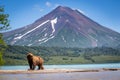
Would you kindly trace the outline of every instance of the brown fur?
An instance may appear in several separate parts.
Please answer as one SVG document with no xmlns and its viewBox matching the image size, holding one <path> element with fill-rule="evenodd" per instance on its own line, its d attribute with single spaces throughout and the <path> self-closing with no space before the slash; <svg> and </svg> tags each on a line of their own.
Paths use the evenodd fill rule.
<svg viewBox="0 0 120 80">
<path fill-rule="evenodd" d="M 38 66 L 38 70 L 42 69 L 43 70 L 44 69 L 43 65 L 44 61 L 41 57 L 37 56 L 35 56 L 31 53 L 29 53 L 27 54 L 27 58 L 29 65 L 30 69 L 28 70 L 34 70 L 36 66 Z"/>
</svg>

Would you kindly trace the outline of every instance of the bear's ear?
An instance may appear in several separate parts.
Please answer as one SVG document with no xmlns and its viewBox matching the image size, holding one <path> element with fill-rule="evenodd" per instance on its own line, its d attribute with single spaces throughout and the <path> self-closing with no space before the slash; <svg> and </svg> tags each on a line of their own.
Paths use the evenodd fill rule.
<svg viewBox="0 0 120 80">
<path fill-rule="evenodd" d="M 34 55 L 30 52 L 26 55 L 32 56 Z"/>
</svg>

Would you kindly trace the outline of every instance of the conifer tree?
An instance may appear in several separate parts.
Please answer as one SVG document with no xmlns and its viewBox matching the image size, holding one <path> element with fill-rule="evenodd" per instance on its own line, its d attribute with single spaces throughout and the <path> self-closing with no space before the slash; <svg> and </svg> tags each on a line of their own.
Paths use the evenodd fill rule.
<svg viewBox="0 0 120 80">
<path fill-rule="evenodd" d="M 5 50 L 7 46 L 4 41 L 3 38 L 1 31 L 4 31 L 9 29 L 9 20 L 8 19 L 9 15 L 4 13 L 4 9 L 3 6 L 0 6 L 0 65 L 3 65 L 4 61 L 2 57 Z"/>
</svg>

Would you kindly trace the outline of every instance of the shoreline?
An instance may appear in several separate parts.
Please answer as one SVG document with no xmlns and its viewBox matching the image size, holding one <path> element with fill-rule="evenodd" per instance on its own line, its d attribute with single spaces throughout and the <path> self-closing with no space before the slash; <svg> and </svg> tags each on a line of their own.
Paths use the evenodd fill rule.
<svg viewBox="0 0 120 80">
<path fill-rule="evenodd" d="M 53 69 L 37 70 L 29 70 L 31 71 L 25 70 L 0 70 L 0 80 L 120 80 L 120 67 L 119 69 L 113 68 L 115 69 L 111 68 L 103 68 L 99 69 Z"/>
<path fill-rule="evenodd" d="M 68 73 L 81 72 L 99 72 L 112 71 L 120 71 L 120 68 L 103 68 L 101 69 L 52 69 L 38 70 L 0 70 L 0 74 L 42 74 L 55 73 Z"/>
</svg>

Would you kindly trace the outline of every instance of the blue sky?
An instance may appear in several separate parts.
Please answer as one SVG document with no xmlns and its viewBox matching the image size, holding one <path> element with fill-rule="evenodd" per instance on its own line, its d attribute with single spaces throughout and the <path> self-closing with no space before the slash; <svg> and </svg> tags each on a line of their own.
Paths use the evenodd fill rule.
<svg viewBox="0 0 120 80">
<path fill-rule="evenodd" d="M 82 13 L 90 18 L 95 21 L 102 25 L 114 30 L 120 33 L 120 0 L 0 0 L 0 5 L 4 5 L 5 10 L 6 11 L 4 12 L 9 14 L 10 26 L 12 28 L 11 30 L 22 27 L 28 25 L 32 23 L 36 20 L 45 15 L 51 11 L 56 7 L 59 5 L 64 6 L 66 6 L 75 9 L 79 9 Z"/>
</svg>

